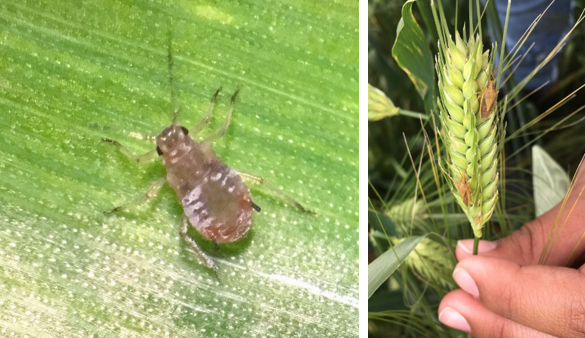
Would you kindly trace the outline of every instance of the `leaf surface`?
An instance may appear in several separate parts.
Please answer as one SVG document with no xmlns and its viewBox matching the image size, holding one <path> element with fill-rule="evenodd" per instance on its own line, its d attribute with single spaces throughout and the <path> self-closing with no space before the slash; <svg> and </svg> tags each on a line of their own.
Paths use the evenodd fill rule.
<svg viewBox="0 0 585 338">
<path fill-rule="evenodd" d="M 392 49 L 392 54 L 398 64 L 407 74 L 415 86 L 419 94 L 425 103 L 425 109 L 429 115 L 434 103 L 434 78 L 433 57 L 421 28 L 416 21 L 412 12 L 412 6 L 415 0 L 409 0 L 402 6 L 402 18 L 399 23 L 397 30 L 397 35 L 396 40 Z M 394 86 L 401 86 L 397 82 Z"/>
<path fill-rule="evenodd" d="M 284 2 L 138 1 L 119 2 L 21 1 L 1 4 L 0 79 L 0 287 L 0 335 L 43 337 L 320 337 L 356 337 L 358 328 L 358 12 L 357 3 Z M 172 25 L 175 83 L 180 110 L 180 123 L 191 129 L 205 114 L 209 100 L 217 87 L 224 86 L 209 127 L 201 133 L 202 137 L 222 126 L 232 92 L 241 87 L 228 133 L 213 145 L 218 156 L 232 168 L 264 177 L 266 186 L 250 186 L 254 200 L 263 210 L 254 216 L 252 229 L 244 240 L 216 248 L 191 229 L 189 233 L 218 262 L 221 283 L 199 261 L 177 234 L 182 205 L 167 184 L 150 202 L 107 217 L 102 212 L 144 194 L 152 182 L 166 173 L 160 160 L 139 166 L 100 138 L 116 139 L 137 154 L 155 149 L 151 138 L 172 122 L 172 112 L 167 67 L 167 31 Z M 284 194 L 313 210 L 315 215 L 298 211 Z"/>
<path fill-rule="evenodd" d="M 387 280 L 416 247 L 425 236 L 412 236 L 392 247 L 374 260 L 368 267 L 368 298 Z"/>
<path fill-rule="evenodd" d="M 536 218 L 552 208 L 562 200 L 567 192 L 570 185 L 570 180 L 568 175 L 564 169 L 543 149 L 539 146 L 532 146 L 533 177 L 534 195 Z"/>
</svg>

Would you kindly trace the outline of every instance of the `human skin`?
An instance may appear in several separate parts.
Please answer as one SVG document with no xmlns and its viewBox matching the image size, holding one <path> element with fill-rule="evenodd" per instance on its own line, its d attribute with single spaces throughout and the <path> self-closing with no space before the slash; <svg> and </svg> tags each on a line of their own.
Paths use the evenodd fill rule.
<svg viewBox="0 0 585 338">
<path fill-rule="evenodd" d="M 461 288 L 448 293 L 443 299 L 439 307 L 439 320 L 444 324 L 469 333 L 475 338 L 548 337 L 585 337 L 585 238 L 579 245 L 565 267 L 565 262 L 585 232 L 585 191 L 578 197 L 585 184 L 585 168 L 580 168 L 573 190 L 559 218 L 557 230 L 562 226 L 566 218 L 570 214 L 546 263 L 542 265 L 537 265 L 560 209 L 560 204 L 506 237 L 494 242 L 480 241 L 478 256 L 472 256 L 473 240 L 461 240 L 456 247 L 457 266 L 454 271 L 454 279 Z M 575 209 L 569 212 L 576 200 Z"/>
</svg>

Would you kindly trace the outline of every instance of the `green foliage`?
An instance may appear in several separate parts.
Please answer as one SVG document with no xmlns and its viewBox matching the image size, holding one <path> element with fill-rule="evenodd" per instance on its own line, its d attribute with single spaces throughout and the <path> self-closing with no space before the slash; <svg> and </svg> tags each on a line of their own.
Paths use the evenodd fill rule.
<svg viewBox="0 0 585 338">
<path fill-rule="evenodd" d="M 570 180 L 565 170 L 543 149 L 539 146 L 532 147 L 533 179 L 535 211 L 537 217 L 549 210 L 561 201 L 569 189 L 570 184 Z"/>
<path fill-rule="evenodd" d="M 165 335 L 183 337 L 292 337 L 357 337 L 358 261 L 358 62 L 358 3 L 330 3 L 295 1 L 288 3 L 181 1 L 87 2 L 65 1 L 21 1 L 1 4 L 0 145 L 0 335 L 43 337 L 156 337 Z M 179 237 L 178 226 L 182 208 L 172 190 L 166 185 L 152 202 L 108 217 L 101 212 L 141 195 L 165 171 L 160 161 L 145 165 L 133 163 L 100 138 L 114 138 L 140 154 L 155 148 L 145 139 L 160 132 L 172 119 L 167 70 L 167 31 L 173 27 L 174 75 L 180 106 L 180 122 L 190 128 L 204 116 L 212 92 L 223 86 L 210 126 L 202 136 L 220 127 L 235 86 L 241 87 L 229 131 L 213 145 L 219 157 L 235 169 L 262 176 L 269 184 L 250 188 L 262 212 L 254 216 L 252 229 L 244 240 L 215 249 L 191 228 L 191 234 L 218 263 L 221 283 L 204 267 Z M 302 213 L 281 196 L 283 192 L 314 210 L 316 215 Z"/>
<path fill-rule="evenodd" d="M 403 241 L 380 256 L 376 260 L 369 264 L 368 271 L 368 297 L 369 299 L 372 295 L 385 280 L 387 280 L 398 267 L 410 254 L 416 247 L 424 237 L 420 236 L 415 237 L 411 237 Z"/>
<path fill-rule="evenodd" d="M 426 111 L 429 113 L 434 106 L 434 97 L 435 82 L 433 68 L 433 57 L 427 44 L 425 36 L 412 14 L 412 6 L 415 0 L 408 0 L 402 8 L 402 18 L 398 25 L 396 41 L 392 49 L 392 54 L 401 68 L 405 71 L 414 85 L 425 104 Z"/>
<path fill-rule="evenodd" d="M 452 289 L 452 258 L 456 240 L 473 237 L 468 218 L 459 205 L 460 195 L 451 193 L 449 184 L 454 183 L 444 178 L 438 163 L 438 155 L 446 151 L 439 141 L 441 122 L 436 109 L 423 121 L 399 114 L 392 117 L 368 122 L 369 198 L 369 259 L 375 263 L 382 257 L 390 257 L 403 263 L 390 272 L 388 266 L 370 267 L 369 272 L 378 280 L 386 278 L 369 299 L 369 332 L 371 337 L 465 337 L 461 332 L 447 328 L 437 321 L 437 308 L 444 295 Z M 575 171 L 585 149 L 585 139 L 579 119 L 573 116 L 584 103 L 585 97 L 581 95 L 553 109 L 544 111 L 583 84 L 583 50 L 579 47 L 584 33 L 576 28 L 560 56 L 560 81 L 525 100 L 521 78 L 518 85 L 504 76 L 495 84 L 500 93 L 498 110 L 499 126 L 505 127 L 507 138 L 503 139 L 501 155 L 498 160 L 500 200 L 496 205 L 493 216 L 483 229 L 483 239 L 494 240 L 505 236 L 533 218 L 535 208 L 533 196 L 530 145 L 540 143 L 563 167 Z M 406 21 L 416 26 L 408 29 L 423 32 L 424 36 L 409 46 L 413 58 L 418 50 L 430 50 L 431 55 L 436 55 L 438 38 L 435 23 L 429 18 L 430 2 L 420 1 L 403 3 L 374 1 L 369 4 L 369 84 L 382 92 L 398 111 L 404 110 L 424 112 L 427 106 L 417 87 L 420 77 L 412 81 L 413 68 L 397 63 L 392 51 L 409 41 L 400 37 L 406 28 Z M 469 13 L 469 2 L 443 2 L 445 17 L 451 37 L 455 39 L 455 31 L 466 32 L 465 41 L 482 29 L 484 37 L 478 42 L 490 47 L 486 17 L 481 25 L 470 27 L 467 21 L 470 16 L 477 17 L 477 7 Z M 397 258 L 392 248 L 422 237 L 426 238 L 417 248 Z M 507 57 L 502 63 L 511 70 L 513 58 Z M 494 20 L 492 7 L 487 9 L 488 20 Z M 585 7 L 583 1 L 578 1 L 578 12 Z M 473 95 L 482 95 L 479 85 Z M 454 176 L 449 166 L 450 175 L 456 179 L 460 174 Z M 421 58 L 421 65 L 428 64 Z M 441 155 L 441 161 L 448 160 Z"/>
</svg>

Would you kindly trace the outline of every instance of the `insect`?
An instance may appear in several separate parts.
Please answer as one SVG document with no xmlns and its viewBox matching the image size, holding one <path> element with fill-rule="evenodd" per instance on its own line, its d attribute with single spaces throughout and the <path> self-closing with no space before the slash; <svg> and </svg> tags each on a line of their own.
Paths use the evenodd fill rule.
<svg viewBox="0 0 585 338">
<path fill-rule="evenodd" d="M 467 184 L 467 181 L 465 175 L 462 175 L 461 178 L 460 182 L 455 184 L 457 187 L 463 202 L 466 206 L 469 206 L 469 202 L 470 190 Z"/>
<path fill-rule="evenodd" d="M 469 206 L 469 205 L 471 190 L 468 185 L 468 182 L 465 173 L 465 171 L 460 171 L 461 179 L 457 183 L 441 166 L 441 168 L 445 174 L 453 183 L 456 186 L 462 200 L 465 206 Z"/>
<path fill-rule="evenodd" d="M 487 86 L 483 89 L 481 97 L 480 106 L 480 115 L 483 120 L 489 117 L 493 109 L 496 102 L 497 96 L 499 92 L 495 90 L 495 79 L 492 73 L 492 80 L 488 80 Z"/>
<path fill-rule="evenodd" d="M 220 88 L 215 93 L 211 98 L 206 116 L 193 128 L 190 136 L 188 129 L 178 123 L 178 110 L 175 97 L 172 73 L 173 60 L 170 41 L 168 53 L 168 66 L 171 89 L 171 99 L 175 108 L 175 112 L 172 124 L 164 129 L 156 138 L 156 150 L 140 156 L 135 156 L 117 141 L 109 139 L 103 140 L 117 146 L 123 153 L 139 162 L 160 156 L 166 169 L 166 176 L 153 183 L 146 194 L 135 200 L 117 207 L 107 213 L 114 212 L 145 201 L 153 197 L 165 182 L 173 189 L 181 202 L 184 210 L 180 224 L 179 234 L 198 255 L 205 265 L 217 274 L 218 269 L 215 263 L 187 233 L 189 223 L 202 235 L 216 244 L 237 241 L 246 235 L 251 225 L 253 211 L 260 212 L 260 207 L 253 202 L 249 190 L 239 172 L 229 167 L 218 158 L 211 147 L 211 142 L 224 134 L 228 128 L 238 92 L 238 88 L 232 95 L 226 118 L 221 128 L 200 142 L 196 141 L 191 137 L 200 132 L 210 120 Z M 261 178 L 250 175 L 244 175 L 248 178 L 261 182 Z"/>
</svg>

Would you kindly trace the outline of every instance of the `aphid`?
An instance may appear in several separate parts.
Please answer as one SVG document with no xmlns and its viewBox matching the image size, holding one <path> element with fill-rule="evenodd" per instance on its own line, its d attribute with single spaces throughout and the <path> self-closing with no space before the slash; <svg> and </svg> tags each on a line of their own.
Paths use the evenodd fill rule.
<svg viewBox="0 0 585 338">
<path fill-rule="evenodd" d="M 488 80 L 488 83 L 486 87 L 482 92 L 480 104 L 480 115 L 483 120 L 489 117 L 493 109 L 496 102 L 497 96 L 499 92 L 495 90 L 495 79 L 492 73 L 492 80 Z"/>
<path fill-rule="evenodd" d="M 171 88 L 171 97 L 175 110 L 173 122 L 156 137 L 156 153 L 161 157 L 166 170 L 166 177 L 157 180 L 150 188 L 145 195 L 134 201 L 115 208 L 110 213 L 147 200 L 155 195 L 162 185 L 167 182 L 177 195 L 183 206 L 184 213 L 181 220 L 179 234 L 199 256 L 204 263 L 217 274 L 217 266 L 212 259 L 203 252 L 194 240 L 187 235 L 189 223 L 206 238 L 216 243 L 234 242 L 245 236 L 250 227 L 253 210 L 259 212 L 261 208 L 253 202 L 249 191 L 240 174 L 234 169 L 229 167 L 216 156 L 209 142 L 222 136 L 227 130 L 239 89 L 232 96 L 226 119 L 221 128 L 200 142 L 193 140 L 189 134 L 189 130 L 177 123 L 178 113 L 173 85 L 172 68 L 173 62 L 170 42 L 169 44 L 168 57 L 168 65 Z M 211 98 L 206 116 L 194 127 L 192 135 L 195 135 L 203 129 L 210 119 L 220 88 Z M 139 162 L 152 157 L 154 150 L 141 156 L 135 156 L 115 140 L 103 139 L 118 146 L 122 152 Z M 250 176 L 254 180 L 261 181 L 261 178 Z"/>
</svg>

